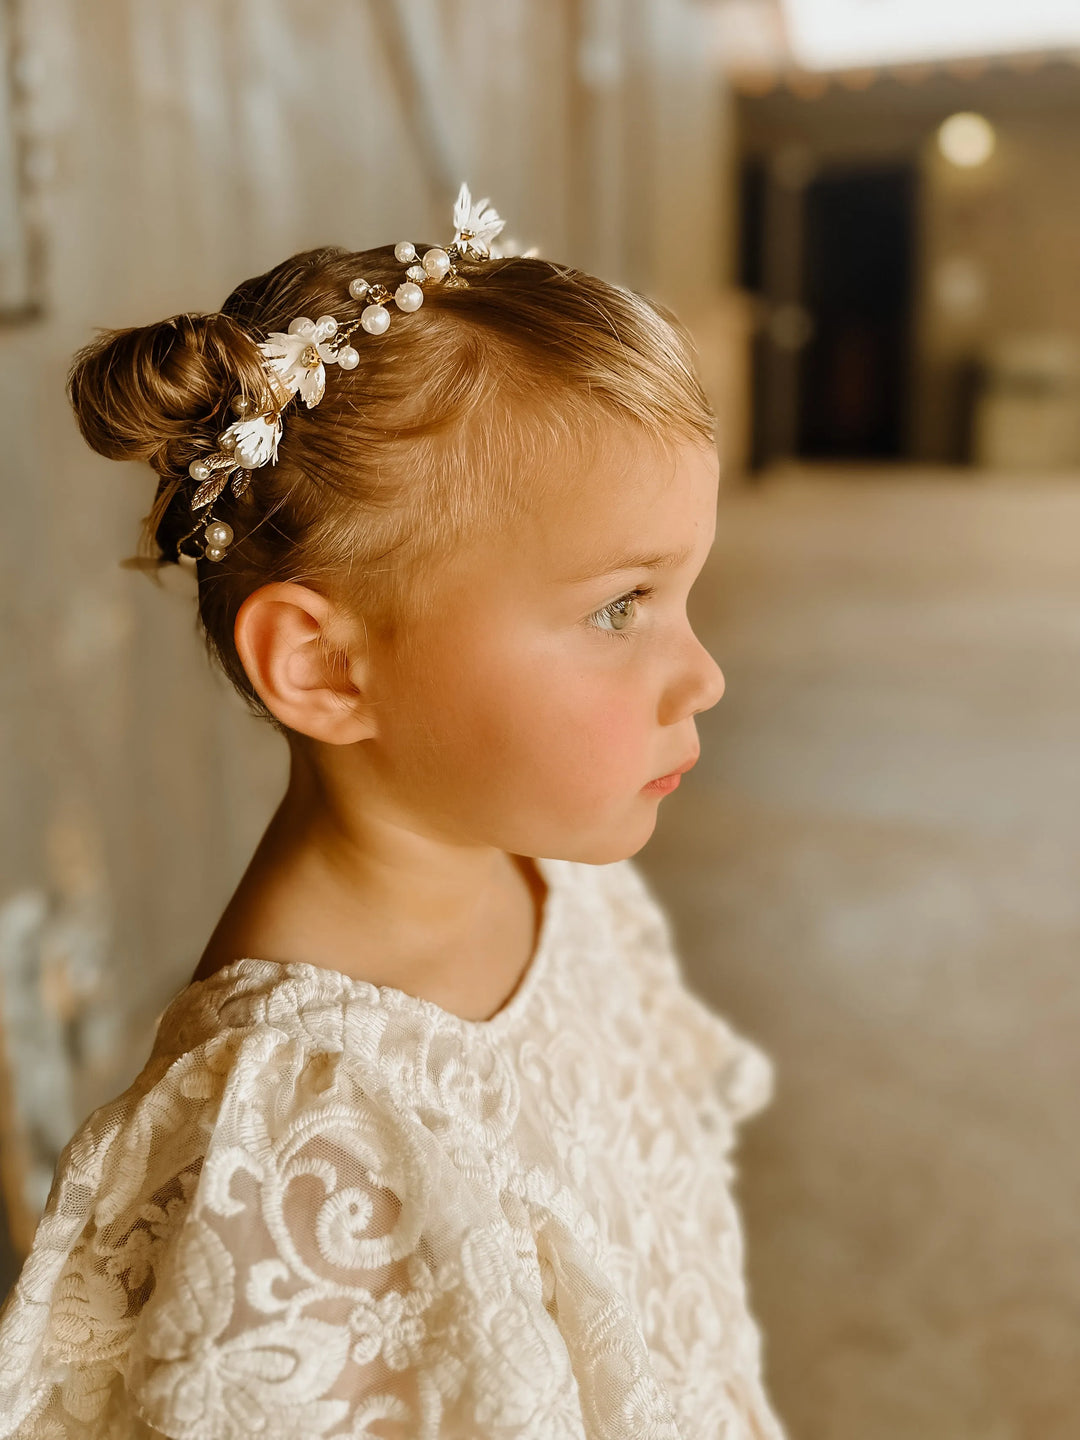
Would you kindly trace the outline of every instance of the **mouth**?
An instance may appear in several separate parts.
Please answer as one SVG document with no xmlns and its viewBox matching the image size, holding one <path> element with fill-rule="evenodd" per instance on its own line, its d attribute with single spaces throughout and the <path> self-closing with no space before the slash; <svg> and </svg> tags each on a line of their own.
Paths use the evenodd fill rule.
<svg viewBox="0 0 1080 1440">
<path fill-rule="evenodd" d="M 652 787 L 673 781 L 691 769 L 697 762 L 700 756 L 700 751 L 672 771 L 649 782 Z"/>
</svg>

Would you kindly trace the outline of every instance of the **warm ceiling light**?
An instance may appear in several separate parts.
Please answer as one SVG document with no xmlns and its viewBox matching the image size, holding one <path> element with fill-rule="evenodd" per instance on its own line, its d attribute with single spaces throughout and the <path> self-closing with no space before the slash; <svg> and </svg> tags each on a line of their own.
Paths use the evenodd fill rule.
<svg viewBox="0 0 1080 1440">
<path fill-rule="evenodd" d="M 800 67 L 826 70 L 1030 52 L 1070 50 L 1080 45 L 1080 4 L 1075 0 L 824 0 L 780 0 L 794 55 Z"/>
<path fill-rule="evenodd" d="M 951 164 L 964 168 L 972 168 L 984 164 L 995 150 L 996 136 L 994 128 L 986 118 L 974 112 L 958 112 L 947 118 L 941 125 L 937 133 L 937 141 L 940 152 Z"/>
</svg>

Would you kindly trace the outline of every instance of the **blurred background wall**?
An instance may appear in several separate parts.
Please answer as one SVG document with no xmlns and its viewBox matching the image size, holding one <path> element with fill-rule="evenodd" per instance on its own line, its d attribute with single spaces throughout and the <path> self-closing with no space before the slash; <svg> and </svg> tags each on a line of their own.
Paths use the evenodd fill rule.
<svg viewBox="0 0 1080 1440">
<path fill-rule="evenodd" d="M 1080 1166 L 1073 1141 L 1077 1063 L 1078 613 L 1080 254 L 1078 34 L 1039 29 L 1040 0 L 994 44 L 994 4 L 937 6 L 980 23 L 944 32 L 924 0 L 879 0 L 880 42 L 840 0 L 564 0 L 6 0 L 0 10 L 0 410 L 4 439 L 2 782 L 0 817 L 0 1291 L 26 1251 L 60 1149 L 83 1116 L 134 1078 L 165 1002 L 186 981 L 282 790 L 285 747 L 247 714 L 202 657 L 187 571 L 155 587 L 122 568 L 154 490 L 150 472 L 97 459 L 78 438 L 63 395 L 69 357 L 95 330 L 218 306 L 235 283 L 307 245 L 440 241 L 461 178 L 508 217 L 507 238 L 664 299 L 690 324 L 721 420 L 722 487 L 717 545 L 691 599 L 691 618 L 728 677 L 724 702 L 700 720 L 703 762 L 666 806 L 640 863 L 672 910 L 692 984 L 775 1056 L 778 1096 L 742 1141 L 740 1197 L 747 1218 L 751 1297 L 765 1330 L 767 1379 L 794 1440 L 1065 1440 L 1080 1424 Z M 831 12 L 844 46 L 813 25 Z"/>
<path fill-rule="evenodd" d="M 763 403 L 757 414 L 756 459 L 850 456 L 983 465 L 997 469 L 1067 469 L 1080 461 L 1080 292 L 1074 266 L 1080 240 L 1080 201 L 1062 179 L 1080 167 L 1080 73 L 1071 58 L 1048 57 L 1035 67 L 1027 56 L 1020 64 L 964 64 L 837 76 L 742 77 L 738 105 L 741 220 L 739 280 L 769 313 L 760 331 L 756 359 Z M 960 146 L 961 163 L 949 158 L 942 145 Z"/>
</svg>

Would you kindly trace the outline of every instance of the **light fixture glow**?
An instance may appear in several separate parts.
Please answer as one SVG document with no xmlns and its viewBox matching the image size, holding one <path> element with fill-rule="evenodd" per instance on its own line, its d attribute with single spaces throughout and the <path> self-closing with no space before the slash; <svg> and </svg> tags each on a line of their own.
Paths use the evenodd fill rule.
<svg viewBox="0 0 1080 1440">
<path fill-rule="evenodd" d="M 996 145 L 996 136 L 994 128 L 986 118 L 974 112 L 956 112 L 941 124 L 937 133 L 937 141 L 940 152 L 951 164 L 963 168 L 973 168 L 984 164 L 993 153 Z"/>
<path fill-rule="evenodd" d="M 827 0 L 825 0 L 781 0 L 789 37 L 797 61 L 805 68 L 831 70 L 872 65 L 914 63 L 1000 54 L 1074 49 L 1080 44 L 1080 4 L 1075 0 Z"/>
</svg>

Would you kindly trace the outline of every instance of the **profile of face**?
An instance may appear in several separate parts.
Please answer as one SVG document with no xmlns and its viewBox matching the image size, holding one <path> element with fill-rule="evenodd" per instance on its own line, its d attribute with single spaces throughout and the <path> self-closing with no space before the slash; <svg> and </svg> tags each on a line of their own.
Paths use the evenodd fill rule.
<svg viewBox="0 0 1080 1440">
<path fill-rule="evenodd" d="M 719 465 L 714 447 L 683 441 L 663 447 L 615 425 L 585 469 L 571 465 L 510 533 L 460 553 L 431 579 L 436 591 L 432 617 L 404 654 L 386 654 L 373 666 L 375 735 L 362 743 L 365 788 L 454 841 L 487 844 L 512 853 L 605 863 L 632 855 L 649 840 L 664 793 L 642 787 L 690 762 L 700 751 L 694 716 L 721 700 L 724 674 L 695 635 L 686 612 L 687 595 L 713 546 Z"/>
<path fill-rule="evenodd" d="M 460 550 L 430 573 L 429 617 L 395 642 L 343 620 L 323 596 L 291 581 L 264 586 L 245 601 L 236 620 L 237 649 L 257 691 L 279 720 L 318 743 L 303 758 L 317 773 L 313 792 L 385 853 L 398 841 L 429 842 L 602 864 L 634 855 L 650 838 L 665 791 L 645 787 L 695 760 L 700 748 L 694 718 L 724 695 L 724 674 L 691 628 L 686 609 L 690 590 L 712 547 L 716 521 L 718 458 L 713 446 L 683 440 L 662 445 L 613 422 L 586 458 L 565 457 L 509 528 Z M 350 653 L 347 679 L 331 681 L 314 642 L 321 627 Z"/>
</svg>

